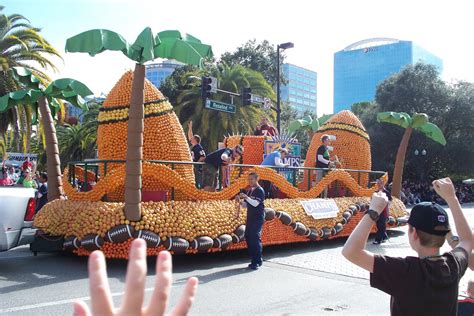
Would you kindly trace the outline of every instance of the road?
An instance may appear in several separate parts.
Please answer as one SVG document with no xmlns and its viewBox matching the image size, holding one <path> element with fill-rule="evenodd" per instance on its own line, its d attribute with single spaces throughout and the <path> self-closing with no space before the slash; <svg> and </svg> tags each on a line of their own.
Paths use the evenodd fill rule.
<svg viewBox="0 0 474 316">
<path fill-rule="evenodd" d="M 324 242 L 297 244 L 266 248 L 264 252 L 265 260 L 263 268 L 258 271 L 245 270 L 248 261 L 246 251 L 240 251 L 188 256 L 175 256 L 174 261 L 174 278 L 171 303 L 175 302 L 187 278 L 196 275 L 200 281 L 197 297 L 191 313 L 195 315 L 299 315 L 303 314 L 326 315 L 389 315 L 389 296 L 369 286 L 368 273 L 348 263 L 340 254 L 344 239 Z M 20 247 L 8 252 L 0 253 L 0 314 L 13 315 L 71 315 L 73 302 L 78 299 L 88 300 L 87 259 L 63 254 L 40 254 L 36 257 L 32 256 L 27 247 Z M 414 254 L 409 248 L 405 227 L 390 231 L 390 241 L 382 246 L 375 246 L 369 243 L 367 249 L 379 253 L 401 256 Z M 117 305 L 123 295 L 126 262 L 121 260 L 109 260 L 107 264 L 114 300 Z M 149 269 L 147 280 L 147 300 L 151 292 L 154 276 L 155 258 L 148 258 Z M 470 205 L 464 209 L 470 222 L 474 227 L 474 205 Z"/>
</svg>

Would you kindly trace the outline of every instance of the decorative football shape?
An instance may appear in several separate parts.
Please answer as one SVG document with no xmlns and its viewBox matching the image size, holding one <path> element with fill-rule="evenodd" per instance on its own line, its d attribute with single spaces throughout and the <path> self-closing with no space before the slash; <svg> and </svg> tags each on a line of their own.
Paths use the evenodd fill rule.
<svg viewBox="0 0 474 316">
<path fill-rule="evenodd" d="M 221 249 L 225 249 L 230 245 L 232 244 L 232 237 L 228 234 L 223 234 L 214 239 L 213 246 L 215 248 Z"/>
<path fill-rule="evenodd" d="M 333 227 L 332 232 L 332 234 L 335 235 L 342 231 L 343 227 L 344 226 L 340 223 L 338 223 Z"/>
<path fill-rule="evenodd" d="M 357 211 L 357 212 L 362 211 L 363 211 L 362 207 L 362 203 L 358 202 L 355 204 Z"/>
<path fill-rule="evenodd" d="M 306 234 L 307 230 L 304 224 L 300 222 L 294 222 L 296 223 L 292 223 L 291 226 L 296 234 L 302 236 Z"/>
<path fill-rule="evenodd" d="M 316 228 L 312 227 L 310 227 L 307 232 L 306 235 L 311 241 L 316 241 L 318 238 L 318 232 Z"/>
<path fill-rule="evenodd" d="M 352 215 L 349 211 L 345 211 L 342 216 L 343 216 L 343 217 L 346 221 L 346 223 L 349 222 L 352 216 Z"/>
<path fill-rule="evenodd" d="M 123 225 L 119 225 L 112 228 L 106 233 L 105 238 L 106 241 L 114 243 L 121 243 L 126 241 L 130 238 L 134 238 L 134 229 L 131 225 L 121 224 Z"/>
<path fill-rule="evenodd" d="M 146 243 L 148 248 L 156 248 L 160 245 L 161 241 L 161 240 L 160 236 L 153 232 L 148 230 L 139 230 L 134 232 L 133 237 L 135 238 L 139 238 L 144 239 Z"/>
<path fill-rule="evenodd" d="M 287 213 L 283 211 L 277 211 L 276 213 L 276 217 L 279 218 L 282 223 L 286 225 L 290 225 L 292 223 L 292 219 L 290 215 Z"/>
<path fill-rule="evenodd" d="M 361 211 L 364 212 L 368 211 L 369 209 L 369 204 L 367 203 L 363 203 L 361 206 Z"/>
<path fill-rule="evenodd" d="M 196 238 L 190 242 L 189 247 L 191 249 L 196 249 L 200 252 L 205 252 L 213 247 L 213 244 L 214 242 L 212 238 L 207 236 L 201 236 Z"/>
<path fill-rule="evenodd" d="M 331 229 L 327 227 L 324 227 L 320 230 L 319 237 L 323 239 L 327 239 L 331 234 Z"/>
<path fill-rule="evenodd" d="M 169 237 L 164 243 L 164 247 L 169 251 L 171 251 L 176 254 L 184 254 L 188 248 L 190 243 L 186 240 L 180 237 Z"/>
<path fill-rule="evenodd" d="M 244 240 L 245 238 L 245 234 L 246 226 L 244 225 L 240 225 L 234 232 L 232 235 L 232 241 L 233 243 L 237 243 Z"/>
<path fill-rule="evenodd" d="M 87 250 L 92 251 L 96 250 L 101 249 L 104 243 L 104 239 L 101 236 L 93 234 L 89 234 L 84 237 L 80 242 L 81 242 L 81 246 Z"/>
<path fill-rule="evenodd" d="M 275 210 L 274 210 L 271 208 L 266 208 L 264 209 L 265 213 L 265 220 L 271 220 L 275 218 L 276 214 Z"/>
<path fill-rule="evenodd" d="M 81 242 L 80 241 L 77 237 L 74 236 L 66 238 L 63 244 L 63 248 L 66 250 L 71 251 L 75 249 L 77 249 L 81 246 Z"/>
<path fill-rule="evenodd" d="M 396 225 L 397 223 L 397 221 L 393 216 L 389 216 L 387 219 L 387 223 L 390 225 Z"/>
<path fill-rule="evenodd" d="M 356 205 L 351 205 L 348 208 L 348 212 L 349 210 L 352 214 L 356 214 L 360 209 L 360 205 L 359 207 Z"/>
</svg>

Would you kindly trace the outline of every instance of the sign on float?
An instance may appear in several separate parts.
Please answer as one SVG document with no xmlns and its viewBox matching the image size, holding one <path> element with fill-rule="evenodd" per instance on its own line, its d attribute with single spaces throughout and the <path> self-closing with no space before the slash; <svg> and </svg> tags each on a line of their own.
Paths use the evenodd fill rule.
<svg viewBox="0 0 474 316">
<path fill-rule="evenodd" d="M 333 199 L 311 199 L 313 200 L 300 201 L 300 202 L 304 209 L 307 215 L 311 216 L 315 219 L 336 218 L 339 210 L 337 205 Z"/>
</svg>

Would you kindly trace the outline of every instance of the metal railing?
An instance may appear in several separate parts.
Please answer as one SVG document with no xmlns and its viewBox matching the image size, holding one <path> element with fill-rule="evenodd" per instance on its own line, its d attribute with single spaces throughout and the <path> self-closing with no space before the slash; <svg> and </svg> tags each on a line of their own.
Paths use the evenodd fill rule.
<svg viewBox="0 0 474 316">
<path fill-rule="evenodd" d="M 72 161 L 68 163 L 68 168 L 69 182 L 80 191 L 88 191 L 90 181 L 98 182 L 100 178 L 106 176 L 111 166 L 119 164 L 124 164 L 126 160 L 87 160 L 85 161 Z M 334 170 L 329 168 L 297 167 L 281 167 L 243 164 L 230 164 L 225 166 L 232 170 L 238 168 L 239 174 L 243 174 L 246 169 L 257 167 L 264 167 L 273 169 L 287 178 L 288 182 L 302 190 L 308 190 L 315 185 L 316 172 L 328 172 Z M 382 171 L 376 171 L 338 168 L 337 170 L 342 170 L 350 173 L 360 186 L 367 187 L 374 181 L 386 173 Z M 183 165 L 190 165 L 195 167 L 206 165 L 202 162 L 171 161 L 159 160 L 143 160 L 143 162 L 162 164 L 168 166 L 173 170 L 178 166 Z M 333 190 L 337 196 L 346 196 L 347 192 L 341 193 L 337 179 L 332 185 Z M 214 189 L 221 190 L 223 187 L 223 182 L 226 180 L 222 178 L 222 172 L 218 171 L 218 186 Z M 78 176 L 75 171 L 75 167 L 82 167 L 82 177 L 83 181 L 78 181 Z M 174 199 L 174 186 L 171 189 L 171 199 Z M 203 180 L 202 167 L 197 174 L 201 173 L 199 179 Z M 197 183 L 197 188 L 202 188 L 202 183 Z M 91 180 L 89 172 L 94 173 Z"/>
</svg>

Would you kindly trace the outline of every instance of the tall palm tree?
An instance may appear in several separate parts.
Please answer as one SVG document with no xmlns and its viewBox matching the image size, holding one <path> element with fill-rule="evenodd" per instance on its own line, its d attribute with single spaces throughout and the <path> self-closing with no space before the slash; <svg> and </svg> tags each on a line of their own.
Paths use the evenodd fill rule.
<svg viewBox="0 0 474 316">
<path fill-rule="evenodd" d="M 40 29 L 32 26 L 27 18 L 18 14 L 7 15 L 2 12 L 4 7 L 0 5 L 0 96 L 7 93 L 21 88 L 18 84 L 10 75 L 8 71 L 11 67 L 24 67 L 34 72 L 44 83 L 50 81 L 43 69 L 49 67 L 54 70 L 57 70 L 50 58 L 53 56 L 61 58 L 59 52 L 50 45 L 40 34 Z M 11 109 L 4 113 L 0 114 L 0 154 L 4 153 L 1 146 L 5 141 L 5 133 L 10 125 L 14 132 L 17 149 L 20 149 L 20 137 L 23 151 L 27 151 L 29 147 L 29 141 L 31 133 L 31 128 L 32 112 L 30 107 L 21 105 Z"/>
<path fill-rule="evenodd" d="M 66 52 L 83 52 L 88 53 L 92 56 L 107 50 L 120 51 L 130 59 L 136 62 L 135 67 L 131 93 L 127 137 L 126 174 L 125 181 L 125 207 L 124 212 L 127 219 L 134 221 L 141 220 L 141 181 L 143 150 L 144 103 L 145 62 L 154 60 L 156 58 L 165 58 L 174 59 L 189 64 L 201 65 L 204 58 L 212 57 L 212 48 L 208 45 L 202 44 L 200 40 L 188 34 L 183 34 L 178 31 L 163 31 L 154 36 L 151 30 L 148 26 L 138 36 L 134 43 L 130 44 L 118 33 L 103 29 L 89 30 L 68 39 L 66 43 Z"/>
<path fill-rule="evenodd" d="M 174 109 L 183 123 L 193 121 L 196 133 L 207 136 L 202 140 L 208 149 L 215 148 L 218 142 L 224 138 L 225 134 L 232 133 L 252 134 L 255 126 L 260 122 L 261 118 L 265 113 L 261 106 L 254 105 L 246 106 L 242 106 L 240 98 L 234 97 L 233 103 L 237 105 L 235 114 L 205 109 L 201 95 L 200 82 L 194 82 L 181 92 L 177 98 L 178 102 Z M 251 86 L 253 94 L 254 93 L 274 100 L 275 96 L 273 89 L 260 73 L 238 65 L 229 66 L 225 64 L 221 64 L 217 68 L 210 69 L 210 74 L 218 79 L 220 89 L 236 93 L 240 93 L 242 88 Z M 231 104 L 231 99 L 228 95 L 216 94 L 213 99 Z M 196 73 L 190 73 L 189 76 L 196 76 Z"/>
<path fill-rule="evenodd" d="M 404 128 L 405 131 L 398 149 L 393 173 L 392 188 L 392 195 L 399 198 L 401 190 L 404 165 L 406 153 L 413 130 L 416 130 L 421 132 L 427 137 L 443 145 L 446 145 L 446 141 L 443 133 L 438 126 L 429 122 L 428 114 L 422 113 L 416 113 L 411 116 L 409 114 L 402 112 L 382 112 L 377 115 L 377 121 L 380 122 L 393 124 Z"/>
<path fill-rule="evenodd" d="M 87 109 L 87 105 L 83 102 L 82 97 L 93 94 L 85 85 L 78 81 L 71 79 L 58 79 L 54 81 L 46 87 L 41 84 L 40 79 L 35 76 L 32 72 L 25 68 L 19 67 L 13 67 L 11 70 L 12 75 L 19 83 L 28 89 L 8 93 L 0 98 L 0 113 L 7 111 L 21 104 L 28 104 L 35 108 L 34 112 L 39 110 L 43 124 L 46 149 L 48 181 L 48 201 L 60 198 L 63 194 L 58 143 L 55 128 L 54 118 L 59 111 L 60 106 L 57 99 L 61 99 L 67 101 L 76 106 Z"/>
</svg>

